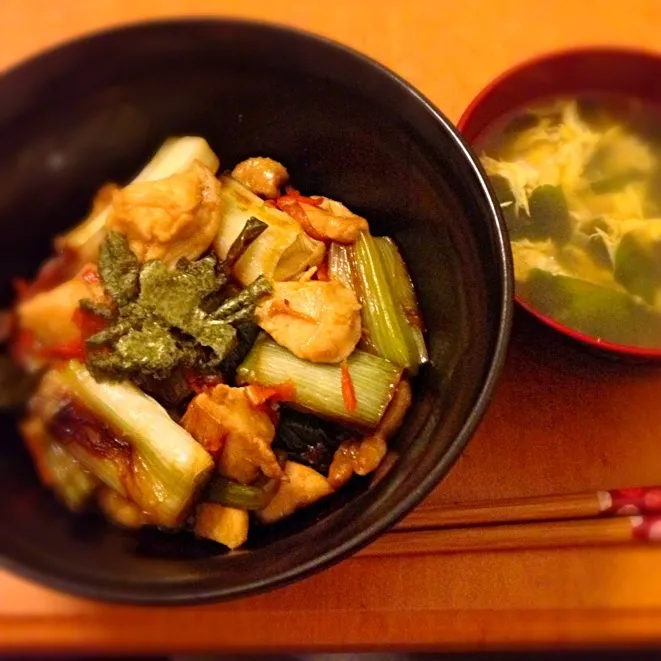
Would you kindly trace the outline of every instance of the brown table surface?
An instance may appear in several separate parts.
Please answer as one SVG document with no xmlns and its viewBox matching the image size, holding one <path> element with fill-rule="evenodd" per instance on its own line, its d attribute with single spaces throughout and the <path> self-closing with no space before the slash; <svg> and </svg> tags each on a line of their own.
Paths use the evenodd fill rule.
<svg viewBox="0 0 661 661">
<path fill-rule="evenodd" d="M 242 650 L 490 647 L 661 642 L 661 553 L 650 546 L 617 548 L 474 553 L 403 558 L 354 558 L 310 579 L 278 591 L 229 604 L 185 609 L 141 609 L 103 605 L 58 594 L 0 572 L 0 650 Z M 294 24 L 336 38 L 378 59 L 415 84 L 455 121 L 485 83 L 512 65 L 535 54 L 577 45 L 612 44 L 660 49 L 661 2 L 657 0 L 462 0 L 456 3 L 445 0 L 94 0 L 5 0 L 0 3 L 0 68 L 7 67 L 39 50 L 84 32 L 130 21 L 178 15 L 240 15 Z M 661 369 L 610 364 L 560 344 L 533 324 L 518 318 L 506 368 L 489 413 L 455 469 L 425 502 L 446 503 L 462 500 L 549 494 L 661 482 L 661 405 Z"/>
</svg>

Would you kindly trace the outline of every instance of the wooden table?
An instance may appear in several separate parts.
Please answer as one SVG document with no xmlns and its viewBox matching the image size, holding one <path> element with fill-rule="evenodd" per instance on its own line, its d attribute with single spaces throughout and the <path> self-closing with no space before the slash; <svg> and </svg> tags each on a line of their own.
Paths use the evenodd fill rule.
<svg viewBox="0 0 661 661">
<path fill-rule="evenodd" d="M 476 648 L 661 642 L 661 551 L 652 547 L 621 548 L 460 554 L 411 558 L 355 558 L 287 589 L 226 605 L 184 609 L 139 609 L 101 605 L 58 594 L 0 572 L 0 650 L 243 650 L 408 648 Z M 455 121 L 485 83 L 516 62 L 541 52 L 583 44 L 607 44 L 659 48 L 660 1 L 656 0 L 460 0 L 339 0 L 327 1 L 238 0 L 5 0 L 0 3 L 0 67 L 5 67 L 43 48 L 88 31 L 130 21 L 178 15 L 241 15 L 289 23 L 339 39 L 377 58 L 415 84 Z M 505 372 L 484 423 L 449 477 L 430 496 L 427 503 L 554 493 L 661 482 L 661 369 L 610 364 L 563 345 L 529 321 L 518 319 Z"/>
</svg>

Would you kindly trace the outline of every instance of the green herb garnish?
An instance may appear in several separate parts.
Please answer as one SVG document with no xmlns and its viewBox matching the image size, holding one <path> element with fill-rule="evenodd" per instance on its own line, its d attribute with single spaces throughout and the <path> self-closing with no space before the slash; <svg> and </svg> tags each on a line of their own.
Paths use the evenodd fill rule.
<svg viewBox="0 0 661 661">
<path fill-rule="evenodd" d="M 165 380 L 179 368 L 192 368 L 199 371 L 216 369 L 237 347 L 237 332 L 234 326 L 252 320 L 258 299 L 271 292 L 271 284 L 263 275 L 244 290 L 238 290 L 229 283 L 229 264 L 220 261 L 212 254 L 195 261 L 181 259 L 172 271 L 160 260 L 149 261 L 140 267 L 125 238 L 116 232 L 110 232 L 100 249 L 100 274 L 107 293 L 114 301 L 115 306 L 99 305 L 87 300 L 80 303 L 84 308 L 108 320 L 111 324 L 86 340 L 88 367 L 97 380 L 152 379 Z M 251 218 L 232 247 L 232 259 L 236 260 L 266 227 L 262 222 Z"/>
<path fill-rule="evenodd" d="M 226 282 L 219 282 L 216 272 L 217 259 L 212 254 L 195 262 L 180 259 L 174 271 L 170 271 L 162 261 L 149 261 L 142 267 L 139 278 L 140 290 L 138 303 L 144 308 L 159 316 L 169 324 L 179 328 L 184 328 L 188 320 L 197 309 L 204 298 L 220 289 Z"/>
<path fill-rule="evenodd" d="M 99 249 L 99 275 L 106 291 L 112 298 L 118 306 L 126 304 L 137 296 L 138 290 L 139 261 L 130 248 L 127 239 L 118 232 L 110 231 Z"/>
</svg>

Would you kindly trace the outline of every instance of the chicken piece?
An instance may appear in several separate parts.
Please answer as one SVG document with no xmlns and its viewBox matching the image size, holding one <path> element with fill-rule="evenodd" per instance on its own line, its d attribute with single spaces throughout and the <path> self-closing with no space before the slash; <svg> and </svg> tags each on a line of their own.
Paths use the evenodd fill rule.
<svg viewBox="0 0 661 661">
<path fill-rule="evenodd" d="M 247 511 L 211 503 L 202 503 L 197 507 L 194 531 L 197 536 L 210 539 L 226 546 L 231 549 L 237 548 L 247 541 L 249 526 L 249 515 Z"/>
<path fill-rule="evenodd" d="M 190 403 L 182 422 L 183 427 L 206 448 L 213 448 L 218 456 L 218 470 L 223 476 L 244 484 L 249 484 L 257 478 L 260 471 L 269 478 L 281 478 L 282 470 L 271 447 L 275 434 L 275 428 L 268 414 L 251 404 L 247 388 L 233 388 L 222 384 L 198 395 Z"/>
<path fill-rule="evenodd" d="M 326 496 L 332 494 L 334 490 L 327 479 L 312 468 L 290 461 L 285 465 L 285 476 L 273 498 L 265 508 L 257 512 L 257 517 L 264 523 L 272 523 L 292 514 L 296 510 L 309 505 Z"/>
<path fill-rule="evenodd" d="M 380 465 L 386 455 L 388 449 L 387 440 L 398 430 L 411 403 L 412 399 L 410 384 L 406 381 L 401 381 L 380 423 L 371 435 L 365 437 L 361 440 L 351 440 L 343 442 L 335 452 L 329 471 L 328 482 L 336 489 L 340 488 L 355 474 L 363 476 L 375 471 Z"/>
<path fill-rule="evenodd" d="M 94 196 L 91 209 L 88 216 L 94 216 L 105 210 L 112 202 L 114 194 L 122 189 L 116 183 L 108 182 L 110 183 L 103 184 L 97 191 Z"/>
<path fill-rule="evenodd" d="M 149 516 L 144 512 L 134 503 L 112 489 L 104 486 L 100 488 L 97 494 L 97 501 L 100 508 L 109 519 L 116 524 L 123 527 L 132 529 L 139 528 L 150 523 Z"/>
<path fill-rule="evenodd" d="M 105 298 L 104 291 L 94 266 L 86 265 L 76 276 L 51 290 L 39 293 L 28 299 L 19 303 L 17 307 L 18 326 L 21 331 L 29 331 L 37 342 L 46 347 L 51 347 L 69 345 L 80 340 L 81 330 L 74 320 L 74 313 L 78 307 L 81 299 L 88 298 L 95 302 L 103 302 Z"/>
<path fill-rule="evenodd" d="M 218 405 L 207 393 L 203 392 L 196 396 L 190 403 L 180 423 L 204 448 L 216 461 L 224 445 L 227 434 L 227 429 L 223 421 L 219 416 L 221 412 Z"/>
<path fill-rule="evenodd" d="M 277 343 L 285 347 L 300 358 L 319 363 L 339 363 L 352 353 L 360 339 L 362 326 L 360 312 L 361 307 L 353 291 L 336 281 L 319 281 L 297 282 L 275 282 L 273 295 L 258 305 L 256 312 L 257 323 L 274 338 Z"/>
<path fill-rule="evenodd" d="M 196 259 L 206 251 L 217 234 L 221 223 L 220 198 L 220 184 L 211 171 L 196 161 L 188 171 L 172 175 L 164 179 L 134 183 L 114 193 L 112 207 L 106 224 L 108 228 L 126 235 L 131 249 L 142 262 L 158 258 L 173 267 L 180 258 Z"/>
<path fill-rule="evenodd" d="M 270 158 L 262 157 L 253 157 L 245 160 L 236 165 L 230 175 L 244 185 L 255 194 L 270 199 L 278 198 L 281 189 L 290 178 L 286 168 L 280 163 Z"/>
<path fill-rule="evenodd" d="M 369 225 L 364 218 L 355 214 L 342 204 L 328 198 L 307 198 L 287 195 L 282 197 L 278 202 L 278 206 L 289 214 L 299 222 L 306 233 L 317 240 L 330 240 L 345 244 L 355 243 L 361 232 L 369 230 Z"/>
</svg>

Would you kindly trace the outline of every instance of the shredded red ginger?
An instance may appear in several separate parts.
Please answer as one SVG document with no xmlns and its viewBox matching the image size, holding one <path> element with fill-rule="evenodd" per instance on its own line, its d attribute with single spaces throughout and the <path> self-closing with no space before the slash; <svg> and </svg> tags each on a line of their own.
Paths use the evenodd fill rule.
<svg viewBox="0 0 661 661">
<path fill-rule="evenodd" d="M 53 346 L 45 346 L 38 342 L 32 332 L 27 330 L 19 330 L 13 340 L 11 347 L 11 353 L 14 360 L 20 364 L 24 364 L 31 358 L 37 358 L 45 360 L 68 360 L 75 359 L 84 360 L 84 344 L 81 338 L 69 343 Z"/>
<path fill-rule="evenodd" d="M 291 382 L 287 382 L 271 386 L 265 386 L 257 384 L 252 384 L 246 387 L 246 394 L 251 404 L 256 407 L 260 407 L 269 402 L 273 403 L 278 402 L 288 402 L 295 401 L 296 393 L 295 385 Z"/>
<path fill-rule="evenodd" d="M 275 201 L 277 208 L 283 208 L 279 205 L 285 203 L 293 201 L 299 203 L 309 204 L 316 207 L 321 205 L 323 201 L 323 197 L 319 196 L 310 197 L 302 195 L 299 191 L 290 186 L 285 186 L 285 195 L 278 197 Z"/>
<path fill-rule="evenodd" d="M 312 238 L 323 241 L 324 237 L 319 234 L 310 223 L 301 203 L 308 204 L 316 207 L 321 205 L 323 201 L 323 197 L 307 197 L 302 195 L 296 190 L 290 187 L 286 187 L 286 194 L 276 199 L 275 204 L 277 208 L 287 213 L 299 223 L 306 234 Z"/>
<path fill-rule="evenodd" d="M 41 344 L 31 331 L 22 329 L 17 332 L 12 342 L 12 356 L 19 364 L 23 364 L 31 357 L 46 360 L 70 360 L 74 359 L 85 360 L 85 342 L 89 337 L 107 327 L 107 321 L 101 317 L 86 309 L 79 307 L 73 312 L 73 321 L 81 331 L 80 338 L 64 344 L 48 346 Z"/>
<path fill-rule="evenodd" d="M 341 364 L 341 376 L 342 394 L 345 407 L 347 411 L 351 413 L 355 411 L 357 404 L 357 402 L 354 385 L 351 377 L 347 361 L 345 359 Z"/>
</svg>

